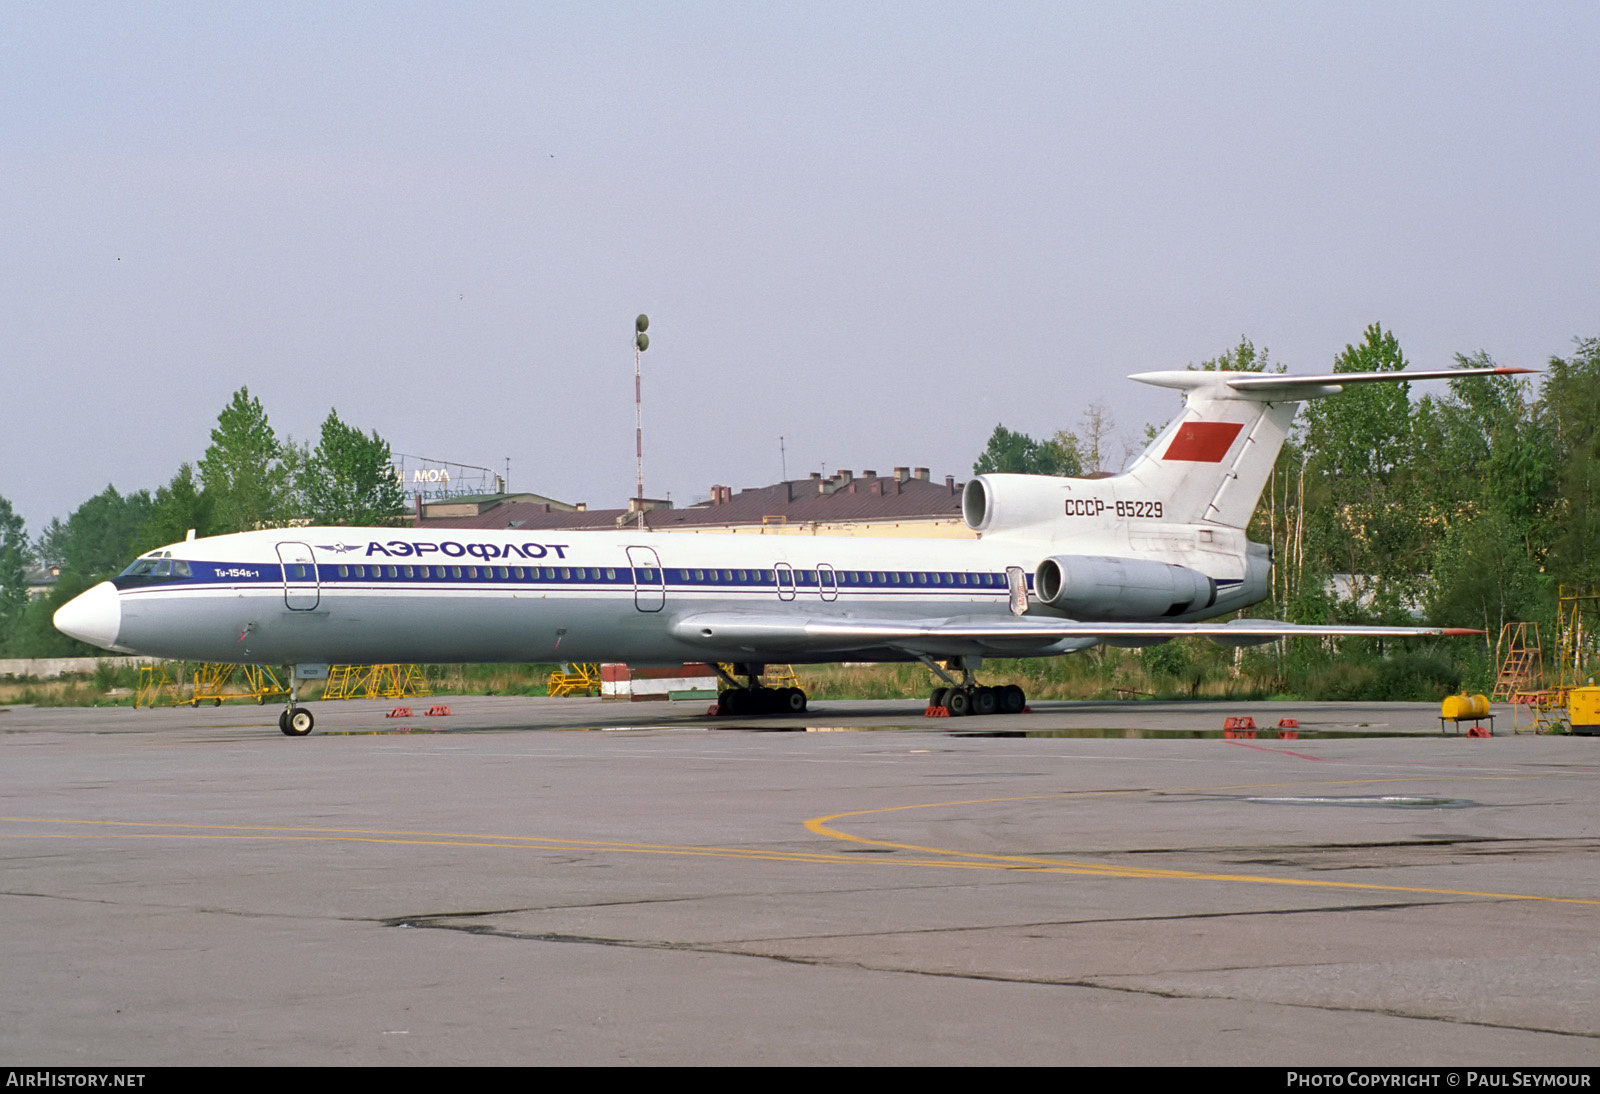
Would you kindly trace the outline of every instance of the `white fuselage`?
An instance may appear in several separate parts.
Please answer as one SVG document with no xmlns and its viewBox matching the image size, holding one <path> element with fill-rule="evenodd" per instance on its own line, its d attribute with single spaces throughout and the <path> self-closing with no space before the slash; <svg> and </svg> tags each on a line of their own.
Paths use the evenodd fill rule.
<svg viewBox="0 0 1600 1094">
<path fill-rule="evenodd" d="M 712 612 L 772 619 L 897 621 L 1011 616 L 1007 568 L 1019 569 L 1029 587 L 1040 560 L 1069 546 L 1058 536 L 993 535 L 976 540 L 582 532 L 298 528 L 249 532 L 176 543 L 148 555 L 115 581 L 96 588 L 94 642 L 124 651 L 163 657 L 231 662 L 322 663 L 615 660 L 628 662 L 902 660 L 914 655 L 896 646 L 851 641 L 753 644 L 748 639 L 712 644 L 680 634 L 679 620 Z M 1084 522 L 1080 552 L 1179 561 L 1202 567 L 1229 594 L 1198 615 L 1212 616 L 1260 598 L 1246 594 L 1243 536 L 1236 532 L 1114 520 Z M 1069 652 L 1093 641 L 1054 638 L 1007 642 L 984 651 L 969 642 L 952 642 L 949 655 L 984 652 L 1023 655 Z M 131 573 L 154 558 L 156 573 Z M 1052 614 L 1032 599 L 1029 612 Z"/>
</svg>

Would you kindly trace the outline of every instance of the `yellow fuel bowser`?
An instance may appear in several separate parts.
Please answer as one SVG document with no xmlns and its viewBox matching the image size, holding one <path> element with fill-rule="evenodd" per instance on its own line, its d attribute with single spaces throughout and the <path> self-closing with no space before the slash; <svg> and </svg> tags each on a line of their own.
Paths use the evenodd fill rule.
<svg viewBox="0 0 1600 1094">
<path fill-rule="evenodd" d="M 1571 732 L 1576 735 L 1600 736 L 1600 686 L 1589 685 L 1572 689 L 1569 693 L 1569 715 Z"/>
</svg>

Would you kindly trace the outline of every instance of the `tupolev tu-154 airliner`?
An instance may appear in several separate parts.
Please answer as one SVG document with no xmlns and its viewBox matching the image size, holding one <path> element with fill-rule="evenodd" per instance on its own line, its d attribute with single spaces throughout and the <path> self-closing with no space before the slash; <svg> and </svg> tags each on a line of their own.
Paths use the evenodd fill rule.
<svg viewBox="0 0 1600 1094">
<path fill-rule="evenodd" d="M 729 714 L 805 710 L 801 690 L 761 686 L 767 662 L 922 661 L 944 681 L 930 701 L 953 715 L 1021 712 L 1027 699 L 1018 687 L 981 687 L 975 678 L 984 658 L 1065 655 L 1100 643 L 1138 647 L 1198 634 L 1226 645 L 1256 645 L 1289 636 L 1404 636 L 1476 634 L 1455 628 L 1300 625 L 1244 618 L 1209 622 L 1267 597 L 1270 547 L 1247 540 L 1245 530 L 1301 401 L 1338 394 L 1347 385 L 1518 373 L 1527 369 L 1500 367 L 1305 376 L 1236 372 L 1166 371 L 1137 374 L 1135 380 L 1185 393 L 1184 410 L 1122 474 L 1094 479 L 987 473 L 965 484 L 961 515 L 977 540 L 667 534 L 627 531 L 538 532 L 332 527 L 270 529 L 188 540 L 145 553 L 117 577 L 89 589 L 56 612 L 54 625 L 72 637 L 118 652 L 214 662 L 290 664 L 295 682 L 278 724 L 287 736 L 312 731 L 313 713 L 298 702 L 298 683 L 331 663 L 622 661 L 634 665 L 710 662 L 725 682 L 718 703 Z"/>
</svg>

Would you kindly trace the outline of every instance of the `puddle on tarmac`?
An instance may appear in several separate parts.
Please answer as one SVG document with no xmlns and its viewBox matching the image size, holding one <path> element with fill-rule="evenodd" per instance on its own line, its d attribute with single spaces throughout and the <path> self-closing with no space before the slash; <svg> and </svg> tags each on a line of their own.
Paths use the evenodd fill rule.
<svg viewBox="0 0 1600 1094">
<path fill-rule="evenodd" d="M 943 735 L 954 738 L 1033 738 L 1161 740 L 1212 739 L 1277 744 L 1308 740 L 1449 737 L 1458 735 L 1433 731 L 1354 726 L 1340 729 L 1256 730 L 1176 730 L 1145 728 L 1101 728 L 1091 727 L 1043 730 L 998 728 L 947 729 Z M 559 726 L 494 726 L 482 727 L 404 726 L 357 729 L 331 729 L 318 731 L 323 736 L 435 735 L 506 732 L 535 729 L 562 732 L 656 732 L 833 733 L 862 733 L 920 731 L 925 727 L 900 725 L 809 725 L 789 722 L 705 725 L 692 723 L 674 724 Z"/>
<path fill-rule="evenodd" d="M 1479 802 L 1463 799 L 1417 796 L 1384 796 L 1260 797 L 1252 797 L 1241 799 L 1228 799 L 1270 805 L 1293 805 L 1427 809 L 1477 807 Z"/>
<path fill-rule="evenodd" d="M 1456 735 L 1427 730 L 1397 730 L 1385 725 L 1377 727 L 1349 726 L 1345 728 L 1280 730 L 1275 728 L 1250 731 L 1228 730 L 1176 730 L 1126 727 L 1114 728 L 1087 727 L 1045 730 L 1000 728 L 948 729 L 944 735 L 957 738 L 1060 738 L 1083 739 L 1217 739 L 1276 743 L 1302 740 L 1365 739 L 1388 737 L 1447 737 Z M 701 728 L 723 731 L 762 733 L 860 733 L 917 731 L 925 727 L 900 725 L 868 725 L 728 724 Z M 653 726 L 636 728 L 664 729 Z"/>
<path fill-rule="evenodd" d="M 1215 739 L 1283 743 L 1307 740 L 1438 737 L 1451 735 L 1428 731 L 1404 731 L 1384 727 L 1331 730 L 1304 729 L 1282 732 L 1275 730 L 1246 732 L 1222 730 L 1171 730 L 1140 728 L 1083 728 L 1052 730 L 956 730 L 949 734 L 955 737 L 1013 737 L 1174 740 L 1179 739 Z"/>
</svg>

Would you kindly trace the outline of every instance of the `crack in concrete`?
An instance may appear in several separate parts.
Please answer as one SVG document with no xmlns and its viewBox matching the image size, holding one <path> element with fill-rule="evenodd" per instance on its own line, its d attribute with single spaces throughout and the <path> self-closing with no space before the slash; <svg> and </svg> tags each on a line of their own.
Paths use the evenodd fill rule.
<svg viewBox="0 0 1600 1094">
<path fill-rule="evenodd" d="M 1340 843 L 1238 846 L 1210 846 L 1163 848 L 1134 848 L 1100 852 L 1068 851 L 1030 853 L 1043 855 L 1058 854 L 1085 856 L 1097 854 L 1104 856 L 1139 855 L 1185 855 L 1202 854 L 1225 855 L 1244 853 L 1302 855 L 1324 852 L 1452 847 L 1483 848 L 1474 853 L 1508 854 L 1515 851 L 1488 849 L 1500 844 L 1527 845 L 1540 851 L 1576 848 L 1600 849 L 1600 841 L 1590 837 L 1425 837 L 1421 839 Z"/>
<path fill-rule="evenodd" d="M 721 945 L 748 945 L 784 942 L 827 941 L 898 936 L 956 934 L 1005 930 L 1020 931 L 1118 924 L 1168 923 L 1250 917 L 1395 910 L 1439 907 L 1441 902 L 1417 901 L 1294 908 L 1182 913 L 1166 915 L 1035 921 L 1016 923 L 966 925 L 783 936 L 768 936 L 725 940 Z M 449 912 L 384 918 L 376 921 L 386 926 L 432 927 L 519 938 L 534 938 L 553 941 L 580 938 L 599 941 L 598 936 L 573 936 L 555 932 L 518 932 L 497 928 L 482 928 L 453 924 L 449 920 L 482 918 L 504 914 L 521 914 L 649 904 L 653 901 L 631 901 L 606 904 L 536 907 L 490 911 Z M 634 942 L 638 945 L 668 947 L 678 944 Z M 663 902 L 701 898 L 672 898 Z"/>
<path fill-rule="evenodd" d="M 1071 987 L 1177 1000 L 1232 1002 L 1290 1007 L 1326 1012 L 1374 1015 L 1426 1022 L 1437 1022 L 1480 1028 L 1599 1040 L 1600 1033 L 1497 1022 L 1446 1015 L 1415 1013 L 1388 1007 L 1369 1007 L 1299 1002 L 1223 994 L 1207 994 L 1109 983 L 1094 979 L 1070 979 L 925 969 L 777 953 L 757 952 L 705 944 L 658 942 L 566 934 L 555 932 L 529 933 L 507 932 L 484 926 L 458 926 L 441 923 L 406 923 L 419 929 L 439 929 L 511 940 L 655 950 L 748 958 L 820 968 L 854 968 L 862 971 L 961 980 L 1054 987 Z"/>
</svg>

